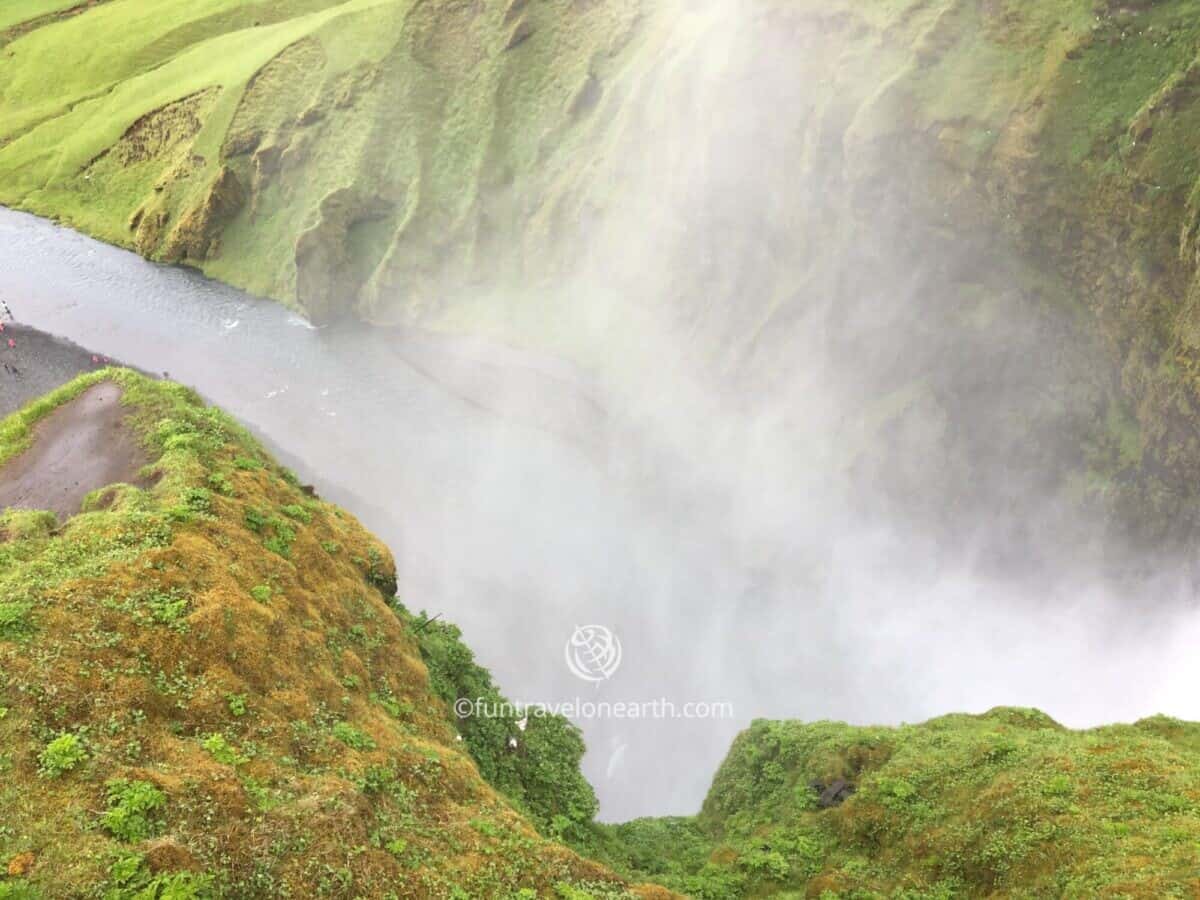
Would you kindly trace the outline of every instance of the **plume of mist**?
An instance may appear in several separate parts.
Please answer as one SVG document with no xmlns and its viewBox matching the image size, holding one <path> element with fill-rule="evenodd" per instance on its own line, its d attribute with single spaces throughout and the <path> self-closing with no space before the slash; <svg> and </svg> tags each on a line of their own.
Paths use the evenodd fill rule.
<svg viewBox="0 0 1200 900">
<path fill-rule="evenodd" d="M 611 89 L 626 111 L 592 198 L 582 198 L 575 278 L 557 289 L 603 366 L 604 454 L 583 481 L 549 461 L 531 471 L 524 449 L 492 447 L 475 472 L 482 504 L 524 511 L 509 536 L 531 542 L 517 565 L 512 544 L 476 543 L 469 572 L 445 572 L 435 591 L 490 607 L 467 624 L 467 638 L 513 696 L 525 699 L 727 701 L 737 712 L 732 720 L 579 721 L 591 748 L 586 765 L 608 819 L 695 811 L 734 733 L 757 717 L 896 723 L 1000 705 L 1037 706 L 1067 724 L 1083 726 L 1165 712 L 1186 716 L 1197 705 L 1178 686 L 1188 670 L 1190 573 L 1169 561 L 1131 560 L 1101 518 L 1084 514 L 1077 487 L 1086 476 L 1086 436 L 1111 401 L 1114 375 L 1077 314 L 1048 302 L 998 231 L 937 189 L 940 172 L 923 136 L 873 122 L 878 84 L 847 92 L 822 82 L 836 54 L 818 27 L 765 3 L 704 3 L 681 14 L 665 53 Z M 625 645 L 621 671 L 598 688 L 575 680 L 562 663 L 562 646 L 575 624 L 610 626 Z"/>
</svg>

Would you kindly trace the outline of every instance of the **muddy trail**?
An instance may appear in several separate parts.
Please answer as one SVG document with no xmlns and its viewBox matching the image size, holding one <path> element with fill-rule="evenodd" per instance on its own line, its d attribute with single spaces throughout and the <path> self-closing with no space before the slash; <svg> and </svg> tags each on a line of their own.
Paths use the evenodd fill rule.
<svg viewBox="0 0 1200 900">
<path fill-rule="evenodd" d="M 61 521 L 79 512 L 84 500 L 91 492 L 119 483 L 145 485 L 138 472 L 149 462 L 134 432 L 125 422 L 126 412 L 121 403 L 122 389 L 112 382 L 100 382 L 55 410 L 37 424 L 29 447 L 0 467 L 0 508 L 52 510 Z"/>
</svg>

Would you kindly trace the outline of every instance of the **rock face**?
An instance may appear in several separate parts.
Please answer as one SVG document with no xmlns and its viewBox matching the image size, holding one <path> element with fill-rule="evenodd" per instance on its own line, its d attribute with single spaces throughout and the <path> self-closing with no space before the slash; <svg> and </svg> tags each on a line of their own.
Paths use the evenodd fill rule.
<svg viewBox="0 0 1200 900">
<path fill-rule="evenodd" d="M 844 779 L 839 778 L 826 785 L 818 780 L 809 784 L 818 795 L 817 803 L 820 808 L 827 809 L 845 802 L 855 791 L 855 787 Z"/>
</svg>

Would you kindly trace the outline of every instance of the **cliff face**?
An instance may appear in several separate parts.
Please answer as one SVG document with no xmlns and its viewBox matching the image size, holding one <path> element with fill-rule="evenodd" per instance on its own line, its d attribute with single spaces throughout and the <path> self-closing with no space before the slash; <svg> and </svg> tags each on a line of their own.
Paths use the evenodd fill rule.
<svg viewBox="0 0 1200 900">
<path fill-rule="evenodd" d="M 307 493 L 235 423 L 182 388 L 111 368 L 81 377 L 0 424 L 0 451 L 7 486 L 15 469 L 37 476 L 39 446 L 72 429 L 86 432 L 96 398 L 121 394 L 96 455 L 118 452 L 114 429 L 123 429 L 141 448 L 124 456 L 129 484 L 101 485 L 60 515 L 14 508 L 0 518 L 0 897 L 433 897 L 488 896 L 633 897 L 617 877 L 543 836 L 590 822 L 596 800 L 577 770 L 583 747 L 577 731 L 562 719 L 540 719 L 523 732 L 507 719 L 490 720 L 460 734 L 450 707 L 458 689 L 501 699 L 452 631 L 439 623 L 427 628 L 396 602 L 393 558 L 349 514 Z M 90 475 L 53 469 L 65 460 L 91 466 L 90 454 L 56 452 L 43 490 Z M 23 506 L 43 505 L 34 478 Z"/>
<path fill-rule="evenodd" d="M 185 262 L 229 282 L 298 306 L 318 320 L 344 316 L 505 335 L 638 377 L 646 365 L 680 357 L 721 388 L 814 380 L 845 409 L 846 468 L 908 513 L 936 520 L 943 508 L 993 509 L 1010 501 L 992 469 L 1009 463 L 1039 474 L 1028 496 L 1083 500 L 1156 542 L 1193 532 L 1197 465 L 1194 308 L 1197 301 L 1196 6 L 1192 0 L 1118 4 L 905 0 L 893 3 L 779 3 L 774 0 L 645 6 L 636 0 L 499 4 L 397 0 L 171 3 L 22 6 L 0 22 L 0 198 L 160 259 Z M 895 460 L 926 457 L 938 479 Z"/>
<path fill-rule="evenodd" d="M 1194 531 L 1196 453 L 1194 311 L 1197 288 L 1196 209 L 1200 159 L 1196 153 L 1196 79 L 1200 32 L 1196 5 L 1190 2 L 1098 3 L 978 3 L 824 4 L 820 16 L 849 59 L 870 60 L 878 74 L 858 116 L 870 110 L 870 140 L 856 142 L 868 172 L 887 164 L 873 153 L 888 147 L 919 144 L 937 176 L 929 181 L 935 203 L 950 204 L 949 227 L 983 223 L 1009 238 L 1015 257 L 1033 276 L 1034 293 L 1057 309 L 1077 312 L 1070 331 L 1095 339 L 1080 370 L 1114 385 L 1083 445 L 1089 462 L 1087 490 L 1153 540 Z M 850 97 L 861 81 L 845 66 L 831 76 L 836 87 Z"/>
<path fill-rule="evenodd" d="M 516 269 L 521 254 L 504 251 L 556 228 L 556 188 L 564 165 L 585 164 L 604 85 L 625 57 L 641 12 L 638 0 L 477 3 L 460 0 L 292 0 L 269 3 L 219 2 L 87 3 L 0 24 L 0 197 L 154 258 L 190 264 L 253 292 L 295 303 L 318 320 L 354 313 L 369 318 L 423 317 L 436 310 L 442 294 L 497 263 Z"/>
</svg>

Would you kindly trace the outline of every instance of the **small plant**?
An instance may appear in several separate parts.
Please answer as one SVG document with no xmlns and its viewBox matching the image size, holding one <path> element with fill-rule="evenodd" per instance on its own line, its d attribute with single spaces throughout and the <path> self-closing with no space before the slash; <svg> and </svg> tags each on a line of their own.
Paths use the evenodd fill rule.
<svg viewBox="0 0 1200 900">
<path fill-rule="evenodd" d="M 214 472 L 208 476 L 207 481 L 212 490 L 221 495 L 226 496 L 232 496 L 234 492 L 233 485 L 224 473 Z"/>
<path fill-rule="evenodd" d="M 251 530 L 257 533 L 261 533 L 267 523 L 267 518 L 262 512 L 252 507 L 248 507 L 244 513 L 244 524 Z"/>
<path fill-rule="evenodd" d="M 163 826 L 160 815 L 166 804 L 166 795 L 154 785 L 145 781 L 129 781 L 122 779 L 114 779 L 106 782 L 108 809 L 101 815 L 100 823 L 103 828 L 116 838 L 128 842 L 144 840 L 159 832 Z"/>
<path fill-rule="evenodd" d="M 247 714 L 246 694 L 231 694 L 227 694 L 227 700 L 229 711 L 237 719 Z"/>
<path fill-rule="evenodd" d="M 288 517 L 306 524 L 312 523 L 312 515 L 310 511 L 300 504 L 290 504 L 281 507 L 281 512 Z"/>
<path fill-rule="evenodd" d="M 1043 787 L 1043 794 L 1050 797 L 1067 797 L 1074 793 L 1074 788 L 1070 778 L 1065 774 L 1060 773 L 1050 778 Z"/>
<path fill-rule="evenodd" d="M 0 885 L 0 900 L 43 900 L 43 896 L 38 889 L 22 881 L 2 881 Z"/>
<path fill-rule="evenodd" d="M 253 587 L 250 592 L 253 599 L 260 603 L 265 604 L 269 603 L 272 595 L 272 590 L 270 586 L 266 584 L 260 584 Z"/>
<path fill-rule="evenodd" d="M 154 875 L 141 854 L 128 854 L 119 858 L 108 868 L 109 883 L 114 888 L 103 895 L 111 900 L 124 900 L 128 898 L 135 900 L 200 900 L 211 896 L 212 876 L 185 871 Z"/>
<path fill-rule="evenodd" d="M 358 560 L 359 564 L 364 568 L 367 581 L 378 589 L 387 597 L 394 596 L 397 589 L 397 583 L 394 575 L 390 573 L 384 563 L 383 556 L 377 548 L 371 546 L 368 550 L 368 556 L 365 562 Z"/>
<path fill-rule="evenodd" d="M 21 602 L 2 602 L 0 606 L 0 638 L 15 638 L 29 629 L 28 614 L 32 608 L 32 604 Z"/>
<path fill-rule="evenodd" d="M 338 740 L 355 750 L 363 751 L 375 749 L 376 745 L 372 738 L 368 735 L 346 722 L 337 722 L 331 730 L 332 735 Z"/>
<path fill-rule="evenodd" d="M 495 838 L 500 836 L 501 830 L 496 824 L 482 819 L 474 819 L 470 821 L 470 826 L 483 836 Z"/>
<path fill-rule="evenodd" d="M 768 880 L 780 881 L 786 878 L 790 871 L 790 865 L 779 851 L 755 848 L 744 854 L 738 862 L 741 867 Z"/>
<path fill-rule="evenodd" d="M 335 555 L 340 551 L 341 547 L 338 542 L 330 540 L 322 540 L 321 545 L 322 549 L 327 553 L 331 555 Z"/>
<path fill-rule="evenodd" d="M 257 809 L 262 812 L 268 812 L 279 807 L 286 799 L 286 794 L 282 791 L 273 789 L 251 777 L 244 777 L 241 779 L 243 787 Z"/>
<path fill-rule="evenodd" d="M 210 514 L 212 507 L 211 494 L 208 489 L 197 487 L 189 487 L 184 492 L 183 500 L 186 507 L 195 513 L 200 514 Z"/>
<path fill-rule="evenodd" d="M 87 750 L 79 736 L 68 732 L 64 732 L 49 742 L 39 755 L 39 774 L 45 778 L 54 778 L 72 770 L 87 757 Z"/>
<path fill-rule="evenodd" d="M 245 471 L 252 471 L 261 469 L 265 466 L 261 461 L 247 457 L 237 457 L 234 462 L 235 468 Z"/>
<path fill-rule="evenodd" d="M 167 592 L 158 591 L 151 592 L 144 596 L 143 602 L 149 609 L 153 618 L 157 623 L 165 625 L 176 625 L 187 613 L 190 600 L 177 589 Z"/>
<path fill-rule="evenodd" d="M 247 758 L 239 754 L 223 735 L 219 733 L 212 733 L 202 743 L 202 747 L 218 762 L 226 765 L 235 766 L 247 762 Z"/>
<path fill-rule="evenodd" d="M 409 700 L 398 700 L 390 694 L 372 693 L 370 699 L 378 704 L 393 718 L 404 720 L 410 718 L 416 709 Z"/>
<path fill-rule="evenodd" d="M 285 559 L 290 559 L 290 543 L 277 535 L 269 538 L 264 541 L 264 547 L 268 550 L 276 554 Z"/>
</svg>

